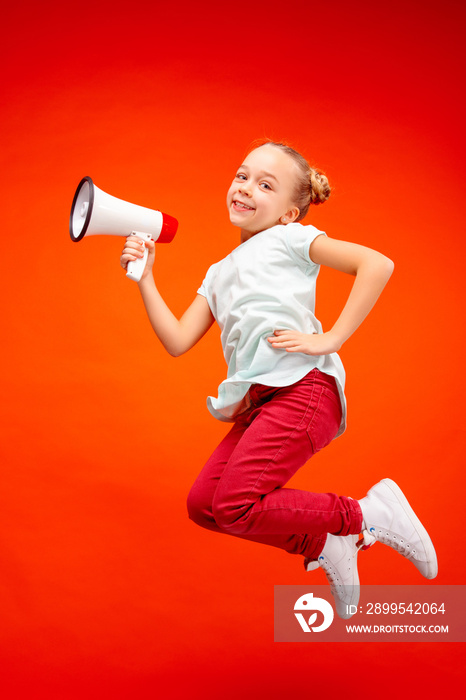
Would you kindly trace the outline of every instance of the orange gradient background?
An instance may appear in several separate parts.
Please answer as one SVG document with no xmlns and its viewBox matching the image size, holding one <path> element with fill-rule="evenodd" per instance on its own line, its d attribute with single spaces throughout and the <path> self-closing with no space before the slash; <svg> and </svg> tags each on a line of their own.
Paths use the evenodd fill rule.
<svg viewBox="0 0 466 700">
<path fill-rule="evenodd" d="M 204 405 L 226 373 L 217 330 L 213 329 L 186 357 L 170 359 L 151 332 L 136 287 L 118 266 L 123 239 L 96 236 L 74 245 L 67 234 L 71 200 L 81 176 L 90 175 L 98 187 L 120 198 L 170 213 L 180 221 L 174 243 L 157 247 L 157 281 L 169 305 L 179 315 L 192 300 L 208 267 L 238 244 L 238 232 L 228 222 L 224 200 L 229 183 L 249 144 L 258 137 L 288 140 L 326 172 L 334 188 L 331 200 L 305 219 L 333 236 L 376 248 L 395 260 L 395 273 L 373 313 L 340 352 L 348 373 L 349 430 L 292 479 L 296 487 L 362 497 L 373 483 L 388 475 L 400 483 L 432 535 L 439 556 L 439 584 L 465 584 L 465 566 L 462 554 L 464 469 L 464 180 L 464 8 L 460 2 L 280 2 L 231 4 L 103 1 L 69 4 L 20 2 L 3 10 L 1 31 L 4 75 L 2 91 L 2 380 L 0 525 L 0 691 L 5 698 L 279 698 L 320 694 L 388 698 L 399 692 L 427 697 L 450 692 L 461 675 L 460 644 L 273 644 L 273 585 L 324 583 L 323 571 L 306 575 L 300 562 L 281 551 L 206 532 L 188 520 L 185 503 L 190 484 L 228 427 L 212 419 Z M 362 583 L 429 585 L 404 558 L 379 545 L 359 557 Z M 352 280 L 324 268 L 319 278 L 317 314 L 327 329 L 339 313 Z"/>
</svg>

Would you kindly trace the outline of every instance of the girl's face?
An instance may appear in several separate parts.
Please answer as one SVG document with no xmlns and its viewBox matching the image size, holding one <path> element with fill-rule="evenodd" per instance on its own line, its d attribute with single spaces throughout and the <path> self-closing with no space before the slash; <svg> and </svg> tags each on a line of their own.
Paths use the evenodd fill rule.
<svg viewBox="0 0 466 700">
<path fill-rule="evenodd" d="M 286 224 L 295 220 L 299 214 L 299 210 L 293 202 L 293 195 L 299 167 L 290 156 L 274 146 L 264 145 L 252 151 L 238 170 L 227 194 L 227 204 L 231 222 L 241 228 L 243 241 L 264 230 L 278 224 Z"/>
</svg>

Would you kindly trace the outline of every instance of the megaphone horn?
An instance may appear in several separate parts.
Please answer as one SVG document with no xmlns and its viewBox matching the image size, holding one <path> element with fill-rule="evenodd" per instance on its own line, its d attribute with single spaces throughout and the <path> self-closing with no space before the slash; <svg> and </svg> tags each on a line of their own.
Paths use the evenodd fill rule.
<svg viewBox="0 0 466 700">
<path fill-rule="evenodd" d="M 71 240 L 77 242 L 90 235 L 110 235 L 127 237 L 133 235 L 144 240 L 152 239 L 157 242 L 168 243 L 172 241 L 177 231 L 178 223 L 176 219 L 159 211 L 140 206 L 114 197 L 100 190 L 93 182 L 91 178 L 86 176 L 80 182 L 75 193 L 72 204 L 69 223 L 69 229 Z M 139 281 L 146 264 L 149 249 L 145 248 L 144 257 L 128 263 L 127 270 L 127 276 L 135 281 Z"/>
</svg>

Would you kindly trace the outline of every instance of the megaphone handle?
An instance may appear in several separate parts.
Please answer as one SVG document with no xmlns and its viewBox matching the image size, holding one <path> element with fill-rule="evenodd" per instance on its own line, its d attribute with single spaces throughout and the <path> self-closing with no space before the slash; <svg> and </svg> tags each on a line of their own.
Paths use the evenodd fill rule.
<svg viewBox="0 0 466 700">
<path fill-rule="evenodd" d="M 127 271 L 126 276 L 130 279 L 134 281 L 139 282 L 146 265 L 148 254 L 148 248 L 144 246 L 144 253 L 143 257 L 138 259 L 134 261 L 129 261 L 127 265 Z M 129 235 L 132 235 L 143 240 L 150 240 L 151 236 L 145 233 L 134 231 Z"/>
</svg>

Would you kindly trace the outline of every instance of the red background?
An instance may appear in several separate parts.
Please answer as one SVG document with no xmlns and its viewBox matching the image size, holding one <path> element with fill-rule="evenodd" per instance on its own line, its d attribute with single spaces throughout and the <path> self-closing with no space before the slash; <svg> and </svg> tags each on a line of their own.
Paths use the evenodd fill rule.
<svg viewBox="0 0 466 700">
<path fill-rule="evenodd" d="M 460 2 L 281 2 L 229 4 L 103 1 L 67 4 L 19 2 L 2 11 L 2 240 L 2 486 L 0 490 L 0 652 L 2 696 L 12 698 L 282 697 L 323 692 L 354 697 L 388 698 L 401 691 L 429 696 L 450 691 L 461 674 L 460 644 L 317 645 L 273 644 L 273 584 L 324 583 L 323 572 L 306 575 L 299 561 L 282 552 L 203 531 L 187 519 L 185 501 L 191 482 L 227 428 L 207 414 L 205 396 L 214 393 L 226 370 L 215 329 L 192 351 L 178 360 L 167 356 L 150 330 L 135 286 L 119 268 L 120 238 L 87 238 L 75 246 L 68 236 L 69 208 L 77 184 L 84 174 L 112 195 L 173 214 L 181 223 L 173 244 L 158 247 L 157 276 L 164 296 L 177 314 L 191 302 L 208 266 L 236 246 L 239 232 L 228 223 L 224 201 L 228 185 L 250 142 L 260 136 L 288 140 L 326 172 L 335 190 L 329 202 L 306 218 L 332 235 L 379 249 L 396 261 L 395 273 L 374 312 L 341 352 L 348 374 L 349 427 L 345 435 L 316 457 L 292 482 L 299 487 L 363 496 L 371 485 L 387 475 L 401 483 L 430 532 L 438 550 L 440 573 L 435 583 L 465 584 L 462 538 L 463 444 L 464 251 L 464 8 Z M 360 558 L 361 580 L 373 584 L 424 583 L 412 565 L 380 544 Z M 317 312 L 327 328 L 342 307 L 350 279 L 322 269 Z"/>
</svg>

